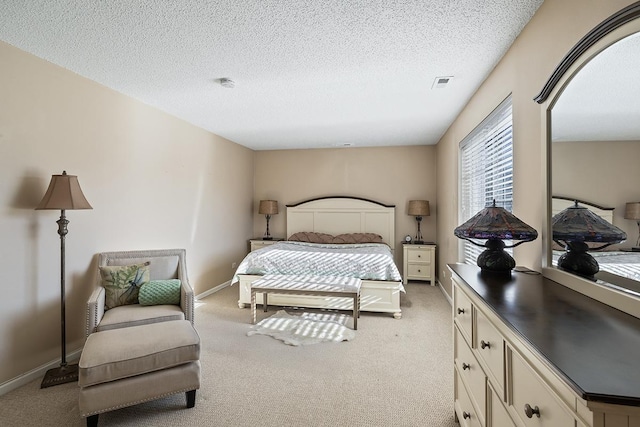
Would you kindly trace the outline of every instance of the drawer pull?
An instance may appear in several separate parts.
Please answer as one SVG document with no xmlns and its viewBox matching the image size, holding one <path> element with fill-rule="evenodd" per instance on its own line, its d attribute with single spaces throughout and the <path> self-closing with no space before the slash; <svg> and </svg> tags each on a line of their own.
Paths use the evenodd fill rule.
<svg viewBox="0 0 640 427">
<path fill-rule="evenodd" d="M 467 412 L 463 412 L 463 418 L 465 419 L 469 419 L 471 418 L 471 414 Z"/>
<path fill-rule="evenodd" d="M 422 270 L 418 269 L 418 273 L 421 273 L 421 271 Z"/>
<path fill-rule="evenodd" d="M 465 312 L 466 311 L 462 308 L 458 308 L 457 311 L 458 314 L 464 314 Z"/>
<path fill-rule="evenodd" d="M 481 340 L 481 348 L 483 349 L 487 348 L 491 348 L 491 346 L 489 342 L 485 342 L 484 340 Z"/>
<path fill-rule="evenodd" d="M 470 369 L 470 365 L 466 363 L 462 363 L 462 369 L 464 370 L 468 370 Z"/>
<path fill-rule="evenodd" d="M 422 255 L 418 254 L 418 258 L 421 258 L 421 256 Z"/>
<path fill-rule="evenodd" d="M 529 404 L 525 404 L 525 406 L 524 410 L 525 414 L 528 418 L 532 418 L 534 414 L 535 415 L 539 418 L 540 418 L 540 411 L 538 406 L 535 406 L 533 409 Z"/>
</svg>

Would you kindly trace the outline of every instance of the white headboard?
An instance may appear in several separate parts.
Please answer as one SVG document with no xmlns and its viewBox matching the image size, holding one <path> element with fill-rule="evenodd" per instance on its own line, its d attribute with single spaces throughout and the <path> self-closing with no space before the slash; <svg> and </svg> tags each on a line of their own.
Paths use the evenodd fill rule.
<svg viewBox="0 0 640 427">
<path fill-rule="evenodd" d="M 600 206 L 587 202 L 580 200 L 570 198 L 566 197 L 554 196 L 552 198 L 552 216 L 553 216 L 565 209 L 570 207 L 574 205 L 576 200 L 580 206 L 588 208 L 592 212 L 604 219 L 613 225 L 613 214 L 614 208 L 609 208 Z"/>
<path fill-rule="evenodd" d="M 395 206 L 360 198 L 348 197 L 324 197 L 293 204 L 287 205 L 286 215 L 287 227 L 287 238 L 297 232 L 320 232 L 335 235 L 345 233 L 376 233 L 382 236 L 384 242 L 388 244 L 393 248 L 395 244 Z"/>
</svg>

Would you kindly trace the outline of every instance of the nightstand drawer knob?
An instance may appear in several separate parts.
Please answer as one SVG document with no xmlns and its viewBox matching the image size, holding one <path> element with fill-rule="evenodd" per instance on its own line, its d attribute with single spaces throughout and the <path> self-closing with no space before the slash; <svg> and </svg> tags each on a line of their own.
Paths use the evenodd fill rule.
<svg viewBox="0 0 640 427">
<path fill-rule="evenodd" d="M 467 412 L 463 412 L 463 417 L 464 419 L 468 419 L 471 418 L 471 414 Z"/>
<path fill-rule="evenodd" d="M 468 370 L 470 369 L 470 365 L 466 363 L 462 363 L 462 366 L 463 370 Z"/>
<path fill-rule="evenodd" d="M 540 411 L 538 406 L 535 406 L 533 409 L 529 404 L 525 404 L 525 406 L 524 410 L 525 414 L 528 418 L 532 418 L 534 414 L 535 415 L 539 418 L 540 418 Z"/>
<path fill-rule="evenodd" d="M 464 314 L 465 312 L 466 311 L 462 308 L 458 308 L 457 311 L 458 314 Z"/>
<path fill-rule="evenodd" d="M 481 348 L 483 349 L 487 348 L 491 348 L 490 343 L 488 342 L 483 341 L 485 340 L 481 340 Z"/>
<path fill-rule="evenodd" d="M 421 258 L 421 256 L 422 255 L 418 254 L 418 258 Z"/>
</svg>

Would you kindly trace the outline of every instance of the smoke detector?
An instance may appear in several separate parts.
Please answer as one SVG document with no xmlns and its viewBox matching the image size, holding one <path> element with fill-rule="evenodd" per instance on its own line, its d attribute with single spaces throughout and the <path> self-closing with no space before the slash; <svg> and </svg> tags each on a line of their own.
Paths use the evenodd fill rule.
<svg viewBox="0 0 640 427">
<path fill-rule="evenodd" d="M 235 82 L 229 78 L 223 77 L 224 78 L 220 78 L 219 81 L 220 85 L 226 88 L 234 88 L 235 86 Z"/>
<path fill-rule="evenodd" d="M 433 83 L 432 85 L 432 89 L 442 89 L 444 88 L 450 83 L 454 76 L 441 76 L 435 78 Z"/>
</svg>

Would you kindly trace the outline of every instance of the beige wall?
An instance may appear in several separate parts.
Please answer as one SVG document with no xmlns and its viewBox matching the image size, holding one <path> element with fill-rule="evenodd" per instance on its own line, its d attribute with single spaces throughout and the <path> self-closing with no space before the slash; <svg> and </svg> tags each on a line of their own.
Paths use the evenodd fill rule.
<svg viewBox="0 0 640 427">
<path fill-rule="evenodd" d="M 439 214 L 437 228 L 439 251 L 439 280 L 450 293 L 450 276 L 446 270 L 446 264 L 458 261 L 459 242 L 453 235 L 453 230 L 458 224 L 458 143 L 511 92 L 513 99 L 514 149 L 514 214 L 540 232 L 542 228 L 543 216 L 542 197 L 545 179 L 542 163 L 541 137 L 542 133 L 542 108 L 533 100 L 564 55 L 592 28 L 613 13 L 634 2 L 627 0 L 545 0 L 533 18 L 481 87 L 471 99 L 437 145 Z M 515 249 L 516 263 L 537 270 L 541 269 L 542 238 L 534 242 L 521 245 Z"/>
<path fill-rule="evenodd" d="M 46 189 L 52 174 L 68 173 L 76 175 L 93 210 L 67 211 L 69 233 L 66 238 L 67 350 L 72 351 L 82 346 L 85 324 L 85 303 L 94 283 L 95 254 L 102 251 L 186 247 L 189 276 L 197 294 L 230 280 L 232 274 L 231 263 L 242 259 L 246 251 L 246 241 L 253 232 L 253 152 L 5 44 L 0 42 L 0 207 L 0 228 L 2 243 L 0 254 L 0 384 L 60 357 L 60 243 L 56 223 L 60 211 L 33 211 Z"/>
<path fill-rule="evenodd" d="M 615 208 L 613 223 L 626 232 L 628 237 L 627 241 L 615 246 L 624 247 L 635 246 L 638 235 L 638 227 L 635 221 L 624 218 L 625 208 L 625 203 L 640 200 L 640 190 L 638 186 L 640 179 L 640 169 L 636 166 L 640 155 L 640 141 L 581 141 L 579 142 L 553 142 L 552 147 L 552 171 L 553 181 L 552 190 L 554 195 L 575 198 L 602 206 Z"/>
<path fill-rule="evenodd" d="M 272 217 L 270 224 L 271 234 L 275 237 L 285 237 L 286 220 L 285 205 L 313 198 L 336 195 L 356 196 L 396 205 L 396 244 L 407 234 L 416 235 L 416 219 L 407 215 L 408 200 L 423 199 L 430 201 L 431 216 L 423 218 L 421 229 L 425 240 L 436 241 L 436 221 L 438 210 L 436 184 L 436 146 L 409 146 L 404 147 L 370 148 L 351 148 L 260 151 L 255 153 L 254 236 L 261 237 L 264 233 L 266 225 L 264 215 L 257 215 L 257 205 L 261 199 L 278 199 L 280 213 Z M 396 262 L 400 263 L 402 250 L 396 250 Z"/>
</svg>

